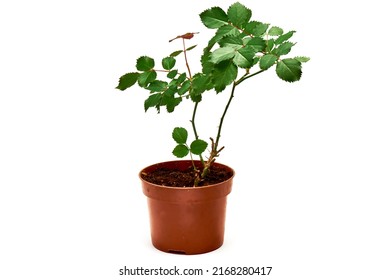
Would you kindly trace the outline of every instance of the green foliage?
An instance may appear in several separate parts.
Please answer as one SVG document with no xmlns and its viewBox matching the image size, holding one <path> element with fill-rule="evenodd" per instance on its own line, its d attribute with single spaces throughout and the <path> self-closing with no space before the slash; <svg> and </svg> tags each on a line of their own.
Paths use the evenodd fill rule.
<svg viewBox="0 0 390 280">
<path fill-rule="evenodd" d="M 186 129 L 181 127 L 175 127 L 172 133 L 172 137 L 178 145 L 177 144 L 172 152 L 175 156 L 181 158 L 186 156 L 190 152 L 193 154 L 197 155 L 201 155 L 206 149 L 208 145 L 207 142 L 204 141 L 200 139 L 193 140 L 189 147 L 187 144 L 188 134 L 188 133 Z"/>
<path fill-rule="evenodd" d="M 117 87 L 116 88 L 123 91 L 124 90 L 131 87 L 132 86 L 136 83 L 138 79 L 139 73 L 135 72 L 131 72 L 133 73 L 128 73 L 120 77 L 119 83 Z"/>
<path fill-rule="evenodd" d="M 283 34 L 283 29 L 279 27 L 274 26 L 270 28 L 268 32 L 268 35 L 273 36 L 279 36 Z"/>
<path fill-rule="evenodd" d="M 276 72 L 279 77 L 283 80 L 289 82 L 294 82 L 299 80 L 301 76 L 302 73 L 301 68 L 301 62 L 295 59 L 289 58 L 287 58 L 282 60 L 278 61 L 276 68 Z"/>
<path fill-rule="evenodd" d="M 169 72 L 168 71 L 167 77 L 170 79 L 174 79 L 178 73 L 178 70 L 173 70 Z"/>
<path fill-rule="evenodd" d="M 234 56 L 233 63 L 239 67 L 244 68 L 250 68 L 252 65 L 253 60 L 255 55 L 255 53 L 254 49 L 249 46 L 248 46 L 238 49 Z"/>
<path fill-rule="evenodd" d="M 302 56 L 298 56 L 300 57 L 294 57 L 294 59 L 295 59 L 302 63 L 308 62 L 310 59 L 310 58 Z"/>
<path fill-rule="evenodd" d="M 181 158 L 182 158 L 188 155 L 189 151 L 189 150 L 188 146 L 187 146 L 183 144 L 180 144 L 176 146 L 172 152 L 176 157 Z"/>
<path fill-rule="evenodd" d="M 264 70 L 266 70 L 275 64 L 275 63 L 278 59 L 278 57 L 276 55 L 272 54 L 264 54 L 260 59 L 260 68 Z"/>
<path fill-rule="evenodd" d="M 275 69 L 277 77 L 286 82 L 295 82 L 301 79 L 302 73 L 302 64 L 310 60 L 305 56 L 297 56 L 287 57 L 293 50 L 295 43 L 291 40 L 296 31 L 285 32 L 282 28 L 252 19 L 252 11 L 237 1 L 225 10 L 219 7 L 212 7 L 200 13 L 200 19 L 206 28 L 213 29 L 214 33 L 204 48 L 200 59 L 201 65 L 201 71 L 197 73 L 191 73 L 191 67 L 186 57 L 193 53 L 187 53 L 198 45 L 193 45 L 188 48 L 184 45 L 198 33 L 188 33 L 176 37 L 177 41 L 182 40 L 183 49 L 174 51 L 167 56 L 162 58 L 160 66 L 155 65 L 155 59 L 148 56 L 142 56 L 137 59 L 135 65 L 137 72 L 130 72 L 120 77 L 117 89 L 124 90 L 134 86 L 138 81 L 139 86 L 149 92 L 144 104 L 145 112 L 150 108 L 155 108 L 159 114 L 162 106 L 167 110 L 170 114 L 184 100 L 188 99 L 195 103 L 191 121 L 195 138 L 189 146 L 187 143 L 189 135 L 185 128 L 178 127 L 173 130 L 172 136 L 176 143 L 173 154 L 178 157 L 184 157 L 188 155 L 199 155 L 205 169 L 209 167 L 222 150 L 218 148 L 223 120 L 228 109 L 236 87 L 248 79 L 254 77 L 276 65 Z M 212 91 L 219 93 L 225 90 L 229 86 L 231 86 L 231 94 L 220 121 L 216 138 L 211 138 L 210 156 L 204 161 L 202 155 L 207 147 L 207 143 L 198 137 L 195 120 L 198 104 L 204 100 L 203 94 Z M 184 57 L 185 63 L 177 59 L 178 56 Z"/>
<path fill-rule="evenodd" d="M 160 110 L 160 105 L 162 97 L 162 95 L 158 93 L 157 94 L 153 94 L 148 97 L 145 101 L 144 103 L 144 107 L 145 113 L 149 108 L 153 107 L 156 107 L 159 112 Z"/>
<path fill-rule="evenodd" d="M 194 45 L 186 49 L 186 51 L 189 51 L 195 48 L 197 45 Z"/>
<path fill-rule="evenodd" d="M 143 57 L 138 58 L 136 65 L 137 70 L 142 71 L 147 71 L 151 70 L 154 66 L 155 64 L 154 59 L 151 58 L 146 56 L 141 56 Z"/>
<path fill-rule="evenodd" d="M 234 49 L 235 50 L 237 50 L 243 47 L 243 39 L 238 36 L 227 36 L 220 40 L 219 43 L 221 47 L 230 47 Z"/>
<path fill-rule="evenodd" d="M 213 70 L 212 77 L 212 81 L 214 88 L 217 93 L 221 92 L 237 78 L 238 72 L 237 66 L 231 61 L 233 60 L 227 60 L 215 65 L 214 72 Z"/>
<path fill-rule="evenodd" d="M 188 134 L 187 130 L 185 128 L 179 127 L 175 127 L 172 133 L 172 135 L 173 139 L 179 144 L 185 144 L 187 142 Z"/>
<path fill-rule="evenodd" d="M 292 37 L 295 32 L 296 31 L 290 31 L 286 33 L 282 35 L 281 35 L 275 40 L 275 44 L 280 44 L 286 41 Z"/>
<path fill-rule="evenodd" d="M 175 66 L 176 60 L 174 57 L 168 56 L 170 57 L 165 57 L 162 61 L 162 65 L 165 70 L 170 70 Z"/>
<path fill-rule="evenodd" d="M 229 8 L 227 12 L 228 18 L 230 21 L 235 27 L 242 28 L 248 23 L 251 17 L 252 13 L 252 11 L 241 4 L 237 2 L 232 5 Z"/>
<path fill-rule="evenodd" d="M 168 83 L 164 81 L 155 80 L 148 85 L 147 89 L 151 91 L 151 93 L 156 92 L 161 92 L 167 89 L 168 85 Z"/>
<path fill-rule="evenodd" d="M 287 55 L 291 50 L 291 48 L 296 44 L 289 42 L 284 42 L 276 48 L 274 49 L 273 53 L 278 56 Z"/>
<path fill-rule="evenodd" d="M 178 94 L 181 95 L 185 94 L 189 90 L 191 86 L 191 81 L 189 80 L 185 80 L 187 81 L 183 82 L 181 86 L 178 90 Z"/>
<path fill-rule="evenodd" d="M 246 46 L 250 46 L 254 51 L 255 53 L 259 52 L 263 52 L 265 49 L 267 45 L 265 40 L 263 38 L 259 37 L 254 37 L 247 40 Z"/>
<path fill-rule="evenodd" d="M 228 60 L 234 57 L 236 52 L 234 48 L 229 46 L 225 47 L 222 47 L 214 51 L 211 55 L 211 62 L 215 64 L 217 64 L 223 61 Z"/>
<path fill-rule="evenodd" d="M 268 28 L 269 24 L 265 24 L 261 22 L 255 21 L 250 21 L 245 27 L 245 32 L 246 32 L 254 36 L 260 36 L 264 35 Z"/>
<path fill-rule="evenodd" d="M 179 51 L 175 51 L 170 54 L 170 57 L 175 57 L 179 55 L 184 51 L 181 50 L 177 50 Z"/>
<path fill-rule="evenodd" d="M 227 14 L 220 8 L 218 7 L 214 7 L 212 8 L 207 10 L 201 13 L 200 16 L 201 20 L 206 27 L 213 29 L 218 28 L 224 25 L 228 24 L 228 18 Z"/>
<path fill-rule="evenodd" d="M 198 140 L 195 140 L 191 143 L 190 148 L 191 153 L 195 154 L 196 155 L 201 155 L 206 149 L 208 145 L 207 142 L 204 141 L 200 139 L 196 139 Z"/>
<path fill-rule="evenodd" d="M 138 77 L 138 84 L 142 87 L 147 87 L 149 83 L 153 82 L 157 77 L 157 73 L 154 71 L 149 71 L 141 73 Z"/>
</svg>

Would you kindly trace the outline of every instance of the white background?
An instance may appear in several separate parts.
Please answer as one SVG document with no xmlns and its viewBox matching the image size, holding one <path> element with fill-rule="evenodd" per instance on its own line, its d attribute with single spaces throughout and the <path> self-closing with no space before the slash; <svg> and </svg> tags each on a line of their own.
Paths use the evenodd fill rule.
<svg viewBox="0 0 390 280">
<path fill-rule="evenodd" d="M 291 55 L 308 55 L 312 60 L 303 66 L 302 81 L 292 84 L 282 82 L 271 69 L 239 86 L 226 121 L 221 141 L 226 148 L 218 161 L 232 166 L 237 172 L 228 204 L 225 244 L 221 249 L 205 255 L 191 256 L 169 255 L 156 250 L 150 245 L 147 206 L 137 175 L 141 168 L 155 162 L 174 159 L 171 154 L 174 144 L 170 136 L 173 126 L 190 127 L 191 103 L 184 105 L 174 114 L 143 112 L 143 102 L 147 93 L 135 88 L 123 93 L 115 89 L 120 76 L 135 69 L 135 60 L 142 55 L 152 56 L 158 61 L 170 53 L 181 48 L 181 41 L 167 42 L 174 36 L 188 32 L 202 32 L 188 43 L 200 45 L 188 54 L 193 71 L 199 70 L 198 56 L 212 32 L 201 25 L 198 14 L 212 6 L 228 7 L 232 1 L 25 1 L 1 1 L 0 9 L 0 279 L 135 279 L 142 278 L 119 276 L 119 269 L 125 267 L 202 268 L 212 270 L 212 266 L 273 266 L 273 272 L 266 279 L 390 279 L 389 205 L 390 169 L 390 116 L 388 15 L 382 1 L 272 1 L 242 0 L 253 12 L 253 19 L 298 31 L 291 40 L 297 42 Z M 228 92 L 217 95 L 210 91 L 204 98 L 198 117 L 199 131 L 203 139 L 214 135 L 222 108 L 228 97 Z M 241 277 L 250 280 L 256 276 Z"/>
</svg>

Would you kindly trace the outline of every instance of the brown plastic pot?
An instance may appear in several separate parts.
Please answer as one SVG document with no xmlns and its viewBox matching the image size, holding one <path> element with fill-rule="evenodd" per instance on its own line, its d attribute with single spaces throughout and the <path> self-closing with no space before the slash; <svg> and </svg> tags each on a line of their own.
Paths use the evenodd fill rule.
<svg viewBox="0 0 390 280">
<path fill-rule="evenodd" d="M 162 186 L 150 183 L 141 178 L 141 172 L 150 172 L 160 167 L 171 168 L 177 168 L 183 170 L 191 166 L 191 161 L 187 160 L 182 161 L 172 161 L 155 164 L 145 168 L 139 173 L 142 183 L 143 192 L 147 197 L 150 218 L 151 236 L 152 243 L 155 248 L 165 252 L 180 254 L 198 254 L 210 252 L 221 247 L 224 241 L 225 219 L 227 199 L 227 195 L 231 192 L 234 174 L 234 170 L 227 166 L 215 162 L 215 164 L 228 169 L 232 172 L 233 176 L 229 179 L 223 182 L 217 184 L 201 187 L 189 187 L 183 188 Z"/>
</svg>

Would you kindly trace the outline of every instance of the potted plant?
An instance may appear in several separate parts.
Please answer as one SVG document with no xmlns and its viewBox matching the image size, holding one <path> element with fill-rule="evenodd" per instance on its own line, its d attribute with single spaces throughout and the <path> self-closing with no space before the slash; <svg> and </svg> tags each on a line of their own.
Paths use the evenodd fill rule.
<svg viewBox="0 0 390 280">
<path fill-rule="evenodd" d="M 150 218 L 152 243 L 156 248 L 166 252 L 189 254 L 205 253 L 216 249 L 223 245 L 226 202 L 227 196 L 231 191 L 234 172 L 232 168 L 215 162 L 224 147 L 220 143 L 224 120 L 238 86 L 242 86 L 246 80 L 257 77 L 261 73 L 275 67 L 277 76 L 286 82 L 295 82 L 301 78 L 302 64 L 310 59 L 303 56 L 286 58 L 295 44 L 290 41 L 295 31 L 284 32 L 282 28 L 251 19 L 252 11 L 238 2 L 231 5 L 226 12 L 221 7 L 211 7 L 200 14 L 200 19 L 207 28 L 216 30 L 215 34 L 211 37 L 200 58 L 202 69 L 200 73 L 193 73 L 187 58 L 188 52 L 197 46 L 186 47 L 186 42 L 194 37 L 197 33 L 188 33 L 177 36 L 168 42 L 181 41 L 183 48 L 161 59 L 161 66 L 156 66 L 156 60 L 148 56 L 140 56 L 135 63 L 137 71 L 128 73 L 120 77 L 117 89 L 124 90 L 136 84 L 149 93 L 144 103 L 145 111 L 153 107 L 159 112 L 163 106 L 170 114 L 183 102 L 188 100 L 194 104 L 190 123 L 194 140 L 188 141 L 189 133 L 184 127 L 175 127 L 171 135 L 176 143 L 172 154 L 181 159 L 189 154 L 190 160 L 179 160 L 154 164 L 141 170 L 139 174 L 144 192 L 148 199 Z M 196 119 L 198 106 L 202 101 L 202 95 L 214 90 L 218 94 L 229 88 L 230 96 L 220 116 L 215 116 L 219 124 L 215 136 L 206 141 L 200 138 Z M 178 71 L 175 58 L 183 54 L 185 63 L 184 70 Z M 204 155 L 207 149 L 209 154 Z"/>
</svg>

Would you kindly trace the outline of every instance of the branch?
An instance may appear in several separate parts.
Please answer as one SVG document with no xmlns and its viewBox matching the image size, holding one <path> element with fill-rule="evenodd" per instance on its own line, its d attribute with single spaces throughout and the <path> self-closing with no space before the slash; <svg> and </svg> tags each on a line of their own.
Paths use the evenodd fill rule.
<svg viewBox="0 0 390 280">
<path fill-rule="evenodd" d="M 249 75 L 247 74 L 246 74 L 242 77 L 236 82 L 235 83 L 236 87 L 238 85 L 247 79 L 259 74 L 265 71 L 266 70 L 261 69 L 263 70 L 260 70 L 254 73 Z"/>
<path fill-rule="evenodd" d="M 190 68 L 188 62 L 186 48 L 185 44 L 185 40 L 183 37 L 183 50 L 186 64 L 186 68 L 187 67 L 190 79 L 191 81 L 192 79 L 192 77 Z"/>
</svg>

